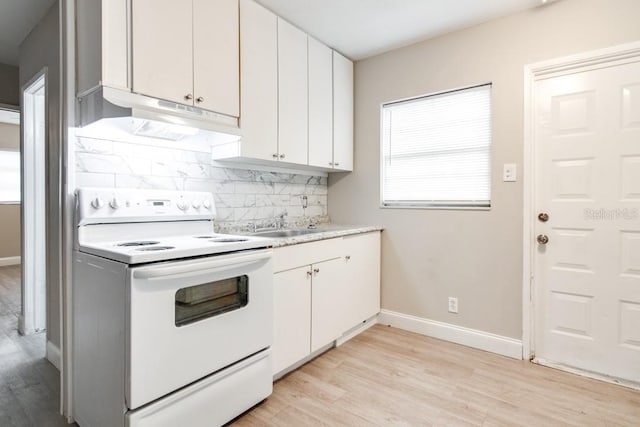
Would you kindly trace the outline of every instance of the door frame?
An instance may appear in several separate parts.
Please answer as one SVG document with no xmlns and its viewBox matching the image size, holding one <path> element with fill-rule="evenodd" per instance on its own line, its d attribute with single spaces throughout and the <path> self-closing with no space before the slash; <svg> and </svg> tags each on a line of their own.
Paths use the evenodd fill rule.
<svg viewBox="0 0 640 427">
<path fill-rule="evenodd" d="M 47 130 L 49 123 L 48 119 L 49 111 L 48 68 L 44 67 L 33 76 L 20 90 L 21 104 L 21 230 L 21 293 L 22 305 L 18 328 L 21 334 L 26 335 L 46 330 L 47 324 L 48 279 L 47 265 L 49 233 L 47 225 L 46 214 L 48 195 L 47 187 L 48 153 L 49 138 Z M 27 97 L 36 97 L 35 93 L 44 90 L 44 127 L 41 140 L 35 140 L 36 133 L 33 113 L 35 106 L 34 100 Z M 42 254 L 38 255 L 36 248 L 28 246 L 26 237 L 32 237 L 36 239 L 43 238 L 44 246 Z M 42 221 L 44 236 L 35 236 L 36 230 L 35 223 Z M 41 274 L 44 281 L 44 290 L 38 288 L 33 280 Z M 34 164 L 41 155 L 45 170 L 34 170 Z M 36 262 L 35 271 L 27 271 L 27 265 Z M 33 185 L 27 186 L 27 176 Z M 35 142 L 31 146 L 27 146 L 27 142 Z M 30 281 L 25 280 L 33 273 L 34 277 L 30 277 Z"/>
<path fill-rule="evenodd" d="M 637 60 L 640 56 L 640 41 L 638 41 L 539 62 L 525 65 L 524 70 L 524 129 L 523 178 L 523 272 L 522 280 L 523 316 L 522 322 L 523 328 L 522 342 L 523 346 L 523 360 L 533 360 L 535 353 L 535 296 L 536 289 L 534 277 L 535 269 L 534 233 L 536 224 L 532 209 L 535 207 L 535 119 L 534 115 L 536 99 L 535 84 L 537 80 L 600 68 L 604 65 L 610 65 Z"/>
</svg>

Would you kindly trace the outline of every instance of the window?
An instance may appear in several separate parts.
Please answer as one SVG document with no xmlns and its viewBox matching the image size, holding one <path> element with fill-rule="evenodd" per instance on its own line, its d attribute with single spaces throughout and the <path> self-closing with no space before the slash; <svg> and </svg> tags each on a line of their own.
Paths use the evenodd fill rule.
<svg viewBox="0 0 640 427">
<path fill-rule="evenodd" d="M 382 143 L 381 202 L 383 207 L 441 207 L 490 208 L 491 177 L 490 171 L 491 121 L 491 84 L 478 86 L 388 103 L 382 105 Z"/>
<path fill-rule="evenodd" d="M 0 203 L 20 203 L 21 198 L 20 181 L 20 152 L 16 151 L 0 150 Z"/>
</svg>

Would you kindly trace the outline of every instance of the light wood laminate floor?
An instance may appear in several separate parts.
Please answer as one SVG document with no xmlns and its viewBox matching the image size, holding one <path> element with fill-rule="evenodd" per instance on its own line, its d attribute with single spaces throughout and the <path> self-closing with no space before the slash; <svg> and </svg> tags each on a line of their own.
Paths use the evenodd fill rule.
<svg viewBox="0 0 640 427">
<path fill-rule="evenodd" d="M 521 361 L 508 358 L 381 325 L 377 325 L 343 345 L 324 354 L 275 383 L 273 394 L 264 402 L 234 422 L 232 426 L 365 426 L 369 425 L 460 426 L 640 426 L 640 392 Z"/>
<path fill-rule="evenodd" d="M 640 426 L 640 392 L 585 378 L 384 326 L 377 325 L 338 348 L 329 351 L 276 383 L 273 395 L 260 405 L 235 421 L 232 426 L 366 426 L 370 425 L 509 426 Z M 17 334 L 17 317 L 20 311 L 19 266 L 0 267 L 0 426 L 67 426 L 65 420 L 58 414 L 59 396 L 59 373 L 45 358 L 45 335 L 40 333 L 24 337 Z"/>
<path fill-rule="evenodd" d="M 59 372 L 45 357 L 46 335 L 41 333 L 24 336 L 19 335 L 17 330 L 18 318 L 21 309 L 20 292 L 20 265 L 0 267 L 0 427 L 25 426 L 67 426 L 65 419 L 59 415 Z"/>
</svg>

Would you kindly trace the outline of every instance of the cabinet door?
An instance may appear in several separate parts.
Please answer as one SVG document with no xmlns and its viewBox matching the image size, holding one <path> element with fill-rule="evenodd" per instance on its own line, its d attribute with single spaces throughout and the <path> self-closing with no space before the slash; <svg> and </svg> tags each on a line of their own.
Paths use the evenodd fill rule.
<svg viewBox="0 0 640 427">
<path fill-rule="evenodd" d="M 192 1 L 158 0 L 132 0 L 132 47 L 133 91 L 139 93 L 179 103 L 193 104 L 193 89 L 192 22 Z"/>
<path fill-rule="evenodd" d="M 349 303 L 349 309 L 345 316 L 344 332 L 380 312 L 380 231 L 344 237 L 344 247 L 345 273 L 344 278 L 345 298 Z"/>
<path fill-rule="evenodd" d="M 274 334 L 272 347 L 273 357 L 273 373 L 275 374 L 292 365 L 310 354 L 311 326 L 311 280 L 308 274 L 310 267 L 306 266 L 274 274 Z"/>
<path fill-rule="evenodd" d="M 278 90 L 278 144 L 279 160 L 291 163 L 307 164 L 308 136 L 308 87 L 307 64 L 307 34 L 278 17 L 278 77 L 279 81 Z"/>
<path fill-rule="evenodd" d="M 333 56 L 333 127 L 334 131 L 333 138 L 333 156 L 334 168 L 349 171 L 353 170 L 353 86 L 353 63 L 345 57 L 334 51 Z"/>
<path fill-rule="evenodd" d="M 241 101 L 240 126 L 243 134 L 241 156 L 271 160 L 277 158 L 278 118 L 278 97 L 277 16 L 251 0 L 241 0 L 240 7 Z"/>
<path fill-rule="evenodd" d="M 312 265 L 313 272 L 312 285 L 312 307 L 311 312 L 312 316 L 311 347 L 312 352 L 330 343 L 337 338 L 344 332 L 345 316 L 349 308 L 344 295 L 344 278 L 345 264 L 342 257 Z"/>
<path fill-rule="evenodd" d="M 193 72 L 195 105 L 202 108 L 235 117 L 239 117 L 239 9 L 238 0 L 193 0 L 193 57 L 194 65 Z"/>
<path fill-rule="evenodd" d="M 309 36 L 308 41 L 308 63 L 309 105 L 309 165 L 319 167 L 330 168 L 333 164 L 333 114 L 332 65 L 332 50 L 328 47 Z"/>
</svg>

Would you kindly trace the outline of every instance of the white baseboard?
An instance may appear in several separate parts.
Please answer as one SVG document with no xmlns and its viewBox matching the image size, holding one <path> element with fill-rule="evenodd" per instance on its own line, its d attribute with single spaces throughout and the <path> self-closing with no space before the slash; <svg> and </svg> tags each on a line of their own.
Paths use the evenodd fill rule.
<svg viewBox="0 0 640 427">
<path fill-rule="evenodd" d="M 389 325 L 393 327 L 448 341 L 517 359 L 522 359 L 522 341 L 481 331 L 450 324 L 417 317 L 387 310 L 381 310 L 376 323 Z"/>
<path fill-rule="evenodd" d="M 61 368 L 61 353 L 59 347 L 55 346 L 51 341 L 47 341 L 46 346 L 46 357 L 60 372 Z"/>
<path fill-rule="evenodd" d="M 0 258 L 0 267 L 3 266 L 16 265 L 21 263 L 21 257 L 19 256 L 14 256 L 12 257 L 8 257 Z"/>
</svg>

